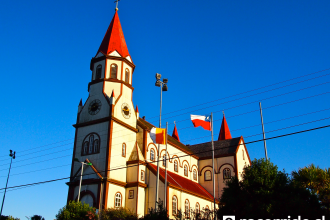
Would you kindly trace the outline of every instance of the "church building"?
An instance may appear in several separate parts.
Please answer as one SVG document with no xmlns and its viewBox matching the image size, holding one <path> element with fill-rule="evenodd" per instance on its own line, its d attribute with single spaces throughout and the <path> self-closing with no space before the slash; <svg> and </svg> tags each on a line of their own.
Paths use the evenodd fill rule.
<svg viewBox="0 0 330 220">
<path fill-rule="evenodd" d="M 242 137 L 232 138 L 224 115 L 218 140 L 214 142 L 215 153 L 214 170 L 212 168 L 212 159 L 211 142 L 190 145 L 186 145 L 180 142 L 178 131 L 175 126 L 172 136 L 167 134 L 168 144 L 168 161 L 165 161 L 165 145 L 155 145 L 150 136 L 150 130 L 155 126 L 139 116 L 138 107 L 133 104 L 133 76 L 135 65 L 129 53 L 116 8 L 116 11 L 96 54 L 91 60 L 90 66 L 91 74 L 91 80 L 88 85 L 89 96 L 84 104 L 81 100 L 78 107 L 77 119 L 75 125 L 75 135 L 70 180 L 67 184 L 69 186 L 68 201 L 77 200 L 78 196 L 82 164 L 75 160 L 93 165 L 83 165 L 83 173 L 80 194 L 80 201 L 85 202 L 98 209 L 104 209 L 116 207 L 125 207 L 141 216 L 147 214 L 149 208 L 154 208 L 155 204 L 157 164 L 156 160 L 160 157 L 159 190 L 159 198 L 163 201 L 171 219 L 180 210 L 189 217 L 189 209 L 213 209 L 213 171 L 215 175 L 215 200 L 218 205 L 226 181 L 235 175 L 240 179 L 244 167 L 251 164 L 250 158 Z M 165 165 L 167 169 L 167 183 L 165 187 Z"/>
</svg>

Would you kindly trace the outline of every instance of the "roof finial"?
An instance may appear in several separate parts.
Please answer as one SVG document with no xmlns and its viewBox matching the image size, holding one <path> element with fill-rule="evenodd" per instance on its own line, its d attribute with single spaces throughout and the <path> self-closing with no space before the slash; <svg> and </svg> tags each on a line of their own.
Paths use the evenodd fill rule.
<svg viewBox="0 0 330 220">
<path fill-rule="evenodd" d="M 224 109 L 222 112 L 224 117 L 225 116 Z"/>
<path fill-rule="evenodd" d="M 174 125 L 176 125 L 176 122 L 174 120 Z"/>
<path fill-rule="evenodd" d="M 116 3 L 116 7 L 115 10 L 118 11 L 119 10 L 118 7 L 118 2 L 121 0 L 117 0 L 113 3 Z"/>
</svg>

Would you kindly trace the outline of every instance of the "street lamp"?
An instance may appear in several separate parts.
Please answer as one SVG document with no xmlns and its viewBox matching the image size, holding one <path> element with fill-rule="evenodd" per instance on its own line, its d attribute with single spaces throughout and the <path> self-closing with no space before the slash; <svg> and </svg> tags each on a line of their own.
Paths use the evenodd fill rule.
<svg viewBox="0 0 330 220">
<path fill-rule="evenodd" d="M 80 198 L 81 184 L 82 182 L 83 168 L 84 165 L 92 166 L 92 163 L 89 162 L 87 163 L 79 161 L 79 159 L 75 158 L 74 161 L 77 162 L 81 163 L 82 165 L 81 170 L 80 181 L 78 195 L 77 201 L 79 202 Z"/>
<path fill-rule="evenodd" d="M 4 194 L 1 208 L 0 217 L 2 216 L 2 212 L 5 198 L 7 188 L 10 172 L 13 158 L 14 160 L 15 158 L 15 154 L 16 154 L 15 150 L 14 153 L 11 149 L 10 151 L 10 154 L 9 155 L 11 158 L 10 166 L 8 175 L 7 180 L 6 186 Z"/>
<path fill-rule="evenodd" d="M 156 80 L 155 86 L 160 87 L 160 113 L 159 124 L 159 128 L 161 128 L 161 122 L 162 104 L 162 91 L 168 91 L 167 82 L 168 84 L 168 79 L 164 78 L 162 83 L 161 78 L 161 74 L 157 73 L 156 74 L 155 76 Z M 157 209 L 158 197 L 159 179 L 159 154 L 160 150 L 158 150 L 157 163 L 157 170 L 156 187 L 156 193 L 155 206 L 156 211 Z M 160 143 L 158 146 L 158 149 L 160 149 Z M 165 160 L 166 158 L 167 154 L 166 156 L 165 154 Z M 166 189 L 165 190 L 166 192 Z"/>
</svg>

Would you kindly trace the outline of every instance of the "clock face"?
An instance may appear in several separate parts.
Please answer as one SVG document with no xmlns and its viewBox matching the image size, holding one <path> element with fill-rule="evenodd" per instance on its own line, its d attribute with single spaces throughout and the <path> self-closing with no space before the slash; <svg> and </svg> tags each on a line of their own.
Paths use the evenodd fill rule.
<svg viewBox="0 0 330 220">
<path fill-rule="evenodd" d="M 100 100 L 96 99 L 97 100 L 93 100 L 90 104 L 88 110 L 89 114 L 91 115 L 95 115 L 100 111 L 102 104 Z"/>
<path fill-rule="evenodd" d="M 126 119 L 130 118 L 131 114 L 131 112 L 128 104 L 127 103 L 123 103 L 122 106 L 122 113 L 125 119 L 126 117 Z"/>
</svg>

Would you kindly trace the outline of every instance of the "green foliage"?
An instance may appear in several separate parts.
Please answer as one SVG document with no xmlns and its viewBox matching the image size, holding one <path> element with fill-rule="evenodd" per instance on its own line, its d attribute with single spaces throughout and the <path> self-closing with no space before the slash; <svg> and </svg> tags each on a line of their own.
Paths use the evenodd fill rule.
<svg viewBox="0 0 330 220">
<path fill-rule="evenodd" d="M 284 171 L 278 171 L 277 166 L 270 162 L 263 159 L 255 160 L 252 163 L 250 167 L 245 167 L 242 176 L 242 180 L 238 181 L 237 177 L 234 177 L 226 183 L 227 187 L 225 187 L 220 201 L 222 205 L 217 213 L 222 220 L 222 215 L 234 215 L 238 218 L 287 218 L 290 214 L 291 218 L 296 217 L 299 215 L 305 218 L 315 217 L 320 218 L 323 213 L 317 197 L 310 193 L 310 191 L 300 187 L 297 187 Z"/>
<path fill-rule="evenodd" d="M 156 210 L 152 208 L 149 209 L 149 213 L 140 219 L 141 220 L 169 220 L 169 217 L 167 211 L 163 206 L 163 202 L 160 200 L 159 199 L 158 206 L 157 210 Z"/>
<path fill-rule="evenodd" d="M 329 215 L 330 209 L 330 168 L 328 169 L 324 169 L 324 170 L 311 164 L 307 167 L 302 168 L 297 171 L 293 171 L 292 174 L 292 179 L 294 184 L 299 187 L 307 189 L 312 193 L 316 195 L 321 202 L 322 205 L 325 210 L 326 208 Z"/>
<path fill-rule="evenodd" d="M 59 211 L 55 218 L 58 220 L 94 220 L 98 219 L 98 216 L 94 213 L 96 212 L 95 208 L 89 206 L 89 204 L 74 201 L 70 201 L 69 204 L 68 204 L 61 209 Z"/>
<path fill-rule="evenodd" d="M 121 207 L 119 208 L 111 208 L 104 210 L 102 210 L 101 219 L 104 220 L 123 220 L 121 219 L 130 220 L 137 220 L 138 218 L 138 217 L 135 213 L 130 210 L 126 208 Z"/>
<path fill-rule="evenodd" d="M 204 208 L 201 210 L 191 209 L 190 214 L 191 219 L 198 220 L 209 220 L 213 219 L 213 217 L 215 213 L 214 211 L 209 209 L 204 209 Z"/>
<path fill-rule="evenodd" d="M 39 215 L 35 215 L 33 216 L 29 219 L 34 220 L 44 220 L 46 219 Z"/>
<path fill-rule="evenodd" d="M 2 216 L 1 215 L 0 220 L 21 220 L 18 218 L 13 218 L 15 217 L 8 215 L 10 216 Z"/>
</svg>

